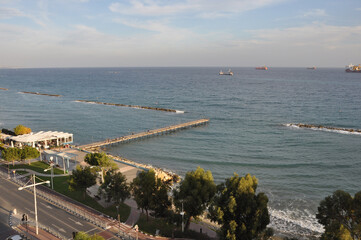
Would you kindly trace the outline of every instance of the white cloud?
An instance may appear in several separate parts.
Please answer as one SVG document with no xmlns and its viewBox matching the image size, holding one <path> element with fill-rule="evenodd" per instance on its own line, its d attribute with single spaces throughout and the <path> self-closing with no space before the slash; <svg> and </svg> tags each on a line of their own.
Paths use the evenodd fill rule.
<svg viewBox="0 0 361 240">
<path fill-rule="evenodd" d="M 15 8 L 12 8 L 0 7 L 0 19 L 7 19 L 15 17 L 24 16 L 24 13 L 19 10 Z"/>
<path fill-rule="evenodd" d="M 303 16 L 306 17 L 322 17 L 327 16 L 326 11 L 323 9 L 313 9 L 309 10 L 310 11 L 304 13 Z"/>
<path fill-rule="evenodd" d="M 234 13 L 241 12 L 258 8 L 269 5 L 280 3 L 287 0 L 225 0 L 221 2 L 217 0 L 186 0 L 179 3 L 174 3 L 173 1 L 151 0 L 130 0 L 127 4 L 118 2 L 112 3 L 108 8 L 113 12 L 129 15 L 150 16 L 168 16 L 183 13 L 190 14 L 194 13 L 208 17 L 210 17 L 209 12 L 213 13 L 216 18 L 227 13 Z"/>
<path fill-rule="evenodd" d="M 275 51 L 278 49 L 285 53 L 286 50 L 288 56 L 296 56 L 307 52 L 312 56 L 320 56 L 320 51 L 324 51 L 322 55 L 329 56 L 328 50 L 330 53 L 335 52 L 341 53 L 344 55 L 353 55 L 361 51 L 361 43 L 357 40 L 361 38 L 361 25 L 357 26 L 336 26 L 321 24 L 315 24 L 306 26 L 281 29 L 267 29 L 250 31 L 252 38 L 247 40 L 234 41 L 240 48 L 261 49 L 268 51 Z"/>
</svg>

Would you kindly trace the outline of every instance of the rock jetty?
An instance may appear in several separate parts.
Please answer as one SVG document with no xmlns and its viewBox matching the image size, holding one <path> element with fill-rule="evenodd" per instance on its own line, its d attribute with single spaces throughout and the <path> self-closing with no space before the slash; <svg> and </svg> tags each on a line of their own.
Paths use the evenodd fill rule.
<svg viewBox="0 0 361 240">
<path fill-rule="evenodd" d="M 0 88 L 0 90 L 4 90 L 7 91 L 9 89 L 5 88 Z"/>
<path fill-rule="evenodd" d="M 31 94 L 38 95 L 48 96 L 57 97 L 61 97 L 62 95 L 53 94 L 49 94 L 36 92 L 32 92 L 22 91 L 21 93 Z"/>
<path fill-rule="evenodd" d="M 156 176 L 165 182 L 175 183 L 180 181 L 180 177 L 176 174 L 172 172 L 164 170 L 165 169 L 158 168 L 148 165 L 137 163 L 128 159 L 118 156 L 110 155 L 112 154 L 107 153 L 108 156 L 117 161 L 121 162 L 141 168 L 145 170 L 153 169 L 155 172 Z"/>
<path fill-rule="evenodd" d="M 177 110 L 171 109 L 162 108 L 154 107 L 143 106 L 135 105 L 122 104 L 114 103 L 109 103 L 96 101 L 82 100 L 78 100 L 75 102 L 91 103 L 96 104 L 107 105 L 123 107 L 127 107 L 140 109 L 144 109 L 160 111 L 171 112 L 179 113 L 183 113 L 185 112 Z"/>
<path fill-rule="evenodd" d="M 361 134 L 361 130 L 360 129 L 344 128 L 335 127 L 319 125 L 306 124 L 300 123 L 290 123 L 285 125 L 291 127 L 306 128 L 316 130 L 321 130 L 336 131 L 340 131 L 350 133 L 354 133 Z"/>
</svg>

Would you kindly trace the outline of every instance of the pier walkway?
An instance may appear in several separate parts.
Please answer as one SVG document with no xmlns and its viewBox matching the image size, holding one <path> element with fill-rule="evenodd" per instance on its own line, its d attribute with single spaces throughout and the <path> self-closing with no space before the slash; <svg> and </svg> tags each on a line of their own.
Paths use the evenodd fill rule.
<svg viewBox="0 0 361 240">
<path fill-rule="evenodd" d="M 84 145 L 78 146 L 79 149 L 85 150 L 98 147 L 115 144 L 118 143 L 124 143 L 149 137 L 156 136 L 172 132 L 179 130 L 203 125 L 209 122 L 209 119 L 200 119 L 193 121 L 189 122 L 170 126 L 153 130 L 149 130 L 145 132 L 138 133 L 113 139 L 109 139 L 102 141 Z"/>
</svg>

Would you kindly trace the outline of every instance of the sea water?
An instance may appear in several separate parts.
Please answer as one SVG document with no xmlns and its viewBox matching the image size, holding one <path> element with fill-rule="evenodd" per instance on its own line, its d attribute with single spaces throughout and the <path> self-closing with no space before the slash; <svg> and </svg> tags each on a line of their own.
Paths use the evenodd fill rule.
<svg viewBox="0 0 361 240">
<path fill-rule="evenodd" d="M 271 226 L 283 233 L 319 234 L 324 230 L 315 218 L 319 202 L 339 188 L 353 194 L 361 190 L 361 136 L 340 131 L 320 131 L 290 127 L 288 123 L 301 123 L 336 127 L 361 129 L 361 74 L 346 73 L 343 69 L 270 68 L 267 72 L 251 68 L 233 68 L 234 76 L 219 76 L 219 68 L 72 68 L 66 69 L 0 69 L 0 87 L 10 89 L 6 91 L 0 90 L 0 128 L 12 129 L 20 123 L 29 127 L 34 131 L 53 130 L 74 133 L 74 144 L 83 144 L 203 118 L 211 119 L 208 125 L 139 141 L 107 147 L 105 151 L 136 161 L 167 169 L 182 175 L 198 166 L 211 171 L 217 184 L 236 173 L 243 176 L 249 172 L 259 179 L 258 190 L 266 193 L 270 200 Z M 76 102 L 86 100 L 174 109 L 177 113 Z M 26 94 L 21 91 L 63 95 L 54 97 Z"/>
</svg>

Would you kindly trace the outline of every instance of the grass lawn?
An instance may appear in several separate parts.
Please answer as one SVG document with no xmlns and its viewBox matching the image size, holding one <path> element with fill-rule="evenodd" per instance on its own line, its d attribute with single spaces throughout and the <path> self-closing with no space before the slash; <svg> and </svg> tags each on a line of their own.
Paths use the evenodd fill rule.
<svg viewBox="0 0 361 240">
<path fill-rule="evenodd" d="M 79 191 L 70 191 L 68 188 L 68 182 L 69 176 L 62 176 L 60 177 L 55 177 L 53 178 L 54 182 L 54 190 L 73 199 L 86 205 L 101 212 L 114 218 L 117 219 L 117 211 L 115 205 L 113 205 L 107 208 L 105 208 L 102 206 L 95 200 L 89 196 L 90 195 L 85 194 L 85 198 L 84 200 L 83 193 Z M 125 204 L 121 204 L 120 209 L 119 207 L 120 219 L 123 223 L 124 222 L 126 221 L 130 213 L 130 208 L 129 206 Z M 48 180 L 50 181 L 52 179 L 49 177 L 36 177 L 45 181 Z"/>
<path fill-rule="evenodd" d="M 9 165 L 9 168 L 12 169 L 30 169 L 37 172 L 42 173 L 44 173 L 44 170 L 50 167 L 50 165 L 46 163 L 41 161 L 36 161 L 38 162 L 34 162 L 29 165 L 28 164 L 24 164 L 14 165 L 16 166 Z M 62 170 L 55 168 L 54 169 L 54 174 L 63 174 L 63 170 Z M 50 170 L 46 172 L 46 173 L 50 174 Z"/>
</svg>

